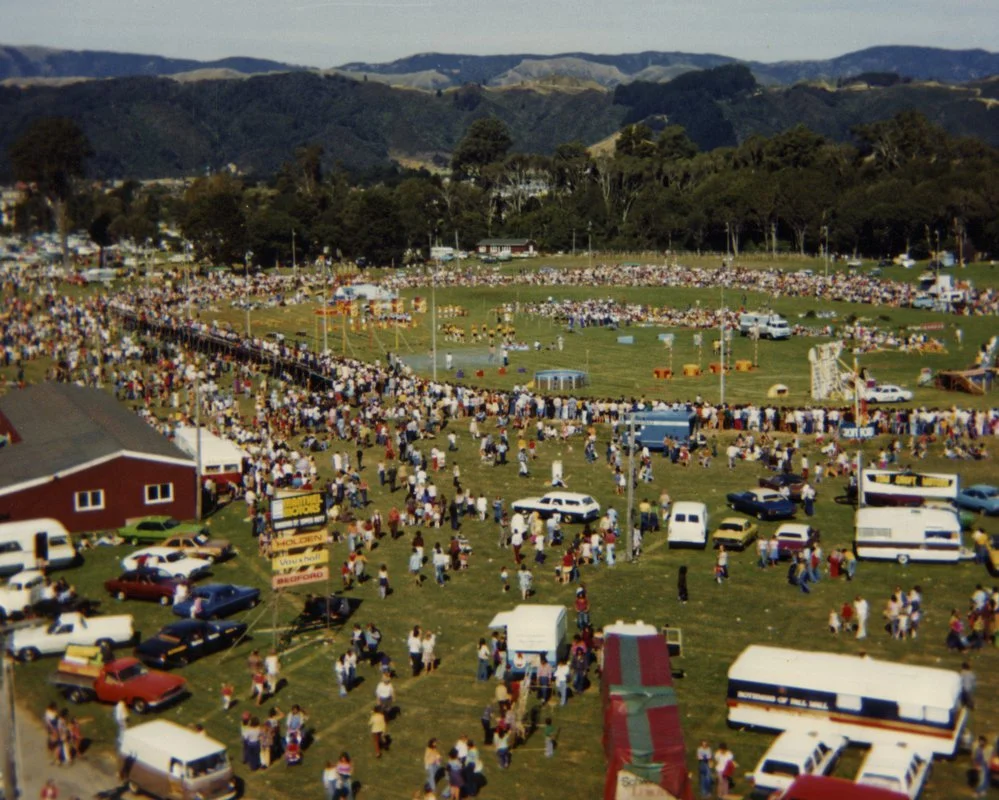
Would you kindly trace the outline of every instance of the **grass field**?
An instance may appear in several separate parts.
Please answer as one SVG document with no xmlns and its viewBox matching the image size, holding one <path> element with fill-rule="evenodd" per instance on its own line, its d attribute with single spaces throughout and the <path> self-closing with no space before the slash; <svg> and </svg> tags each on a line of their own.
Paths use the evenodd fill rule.
<svg viewBox="0 0 999 800">
<path fill-rule="evenodd" d="M 387 563 L 395 592 L 382 602 L 373 581 L 353 591 L 363 602 L 354 620 L 376 623 L 384 634 L 382 646 L 396 660 L 400 717 L 389 725 L 394 744 L 386 758 L 374 760 L 366 726 L 376 674 L 362 666 L 363 683 L 343 701 L 337 697 L 332 662 L 348 645 L 347 631 L 337 632 L 331 645 L 310 636 L 294 641 L 282 657 L 288 684 L 273 701 L 286 711 L 293 702 L 307 707 L 316 737 L 300 768 L 277 764 L 265 773 L 248 774 L 236 764 L 248 797 L 317 797 L 322 763 L 347 748 L 353 757 L 362 798 L 409 798 L 422 781 L 422 749 L 431 735 L 440 739 L 445 751 L 463 732 L 480 741 L 479 715 L 495 686 L 475 681 L 475 646 L 494 614 L 518 604 L 517 592 L 500 592 L 499 567 L 512 565 L 510 551 L 497 549 L 494 525 L 465 520 L 462 530 L 475 546 L 471 569 L 439 589 L 430 580 L 420 589 L 405 578 L 411 528 L 400 541 L 385 540 L 369 555 L 369 573 Z M 727 585 L 712 582 L 712 553 L 666 550 L 663 534 L 654 534 L 638 563 L 583 569 L 597 627 L 621 619 L 682 627 L 685 636 L 684 677 L 677 686 L 690 756 L 701 738 L 729 742 L 744 773 L 750 771 L 773 737 L 726 728 L 726 672 L 733 659 L 749 643 L 765 643 L 854 654 L 861 649 L 853 638 L 834 638 L 825 629 L 829 611 L 860 592 L 871 602 L 873 623 L 892 588 L 922 586 L 926 612 L 919 639 L 894 642 L 875 625 L 863 647 L 876 658 L 957 669 L 962 658 L 943 647 L 950 608 L 964 609 L 975 584 L 989 579 L 983 568 L 970 564 L 929 566 L 861 563 L 854 583 L 821 581 L 807 598 L 785 582 L 785 569 L 758 571 L 751 553 L 733 555 Z M 599 695 L 595 686 L 564 708 L 549 709 L 561 732 L 556 759 L 545 760 L 540 735 L 515 751 L 511 770 L 499 771 L 492 751 L 482 747 L 488 785 L 482 796 L 514 799 L 600 796 L 604 766 Z M 492 368 L 481 383 L 505 387 L 525 380 L 515 368 L 589 365 L 595 394 L 641 394 L 671 398 L 717 397 L 717 378 L 653 384 L 651 369 L 666 363 L 654 329 L 634 329 L 635 346 L 616 346 L 616 332 L 593 329 L 566 337 L 566 351 L 514 354 L 512 375 L 498 376 Z M 274 640 L 274 608 L 268 604 L 240 616 L 254 625 L 252 642 L 184 669 L 193 696 L 161 716 L 185 723 L 202 722 L 211 735 L 226 742 L 238 762 L 240 712 L 250 708 L 245 659 L 252 647 L 269 648 Z M 592 493 L 603 506 L 625 510 L 603 462 L 586 465 L 581 444 L 541 443 L 531 478 L 518 480 L 515 467 L 483 467 L 466 429 L 458 426 L 460 451 L 448 460 L 460 464 L 466 489 L 512 500 L 545 491 L 551 458 L 562 456 L 570 488 Z M 655 482 L 639 486 L 635 499 L 656 498 L 665 486 L 676 500 L 706 501 L 714 524 L 726 515 L 725 493 L 754 485 L 763 469 L 744 463 L 731 473 L 717 460 L 708 470 L 655 461 Z M 789 402 L 806 403 L 807 347 L 819 339 L 760 344 L 760 372 L 730 375 L 726 395 L 732 401 L 761 400 L 770 383 L 784 382 L 793 390 Z M 970 361 L 971 349 L 995 331 L 994 319 L 963 319 L 965 350 L 933 357 L 874 354 L 860 360 L 883 380 L 913 385 L 920 366 L 959 367 Z M 214 579 L 269 588 L 269 565 L 257 556 L 243 505 L 226 508 L 208 520 L 214 534 L 232 539 L 242 549 L 239 558 L 216 567 Z M 999 733 L 999 655 L 990 648 L 970 657 L 979 679 L 978 706 L 970 724 L 975 733 Z M 485 292 L 440 290 L 437 302 L 465 305 L 476 322 L 497 304 L 589 291 L 512 288 Z M 851 543 L 853 508 L 834 501 L 842 482 L 823 482 L 813 524 L 822 530 L 825 550 Z M 408 678 L 404 637 L 415 623 L 437 631 L 440 667 L 435 675 Z M 88 552 L 85 565 L 66 574 L 81 593 L 97 597 L 128 547 Z M 39 712 L 56 695 L 46 682 L 56 663 L 48 659 L 16 668 L 17 695 L 25 705 Z M 965 784 L 966 756 L 937 762 L 924 798 L 938 800 L 971 795 Z M 109 753 L 114 734 L 109 709 L 94 704 L 76 709 L 99 757 Z M 254 331 L 315 330 L 310 309 L 254 311 Z M 718 303 L 713 292 L 617 289 L 612 297 L 659 304 Z M 918 469 L 947 472 L 959 468 L 964 483 L 998 480 L 995 462 L 951 462 L 938 457 L 939 447 Z M 104 611 L 132 613 L 145 636 L 175 618 L 167 608 L 105 599 Z M 926 313 L 837 304 L 838 315 L 889 316 L 891 325 L 945 318 Z M 572 604 L 572 587 L 555 585 L 549 570 L 535 570 L 535 602 Z M 393 332 L 378 331 L 379 338 L 353 335 L 347 352 L 372 359 L 395 347 Z M 365 458 L 373 508 L 386 512 L 404 499 L 376 485 L 373 450 Z M 518 338 L 550 343 L 559 332 L 546 321 L 517 318 Z M 986 404 L 990 400 L 917 389 L 916 402 L 927 405 Z M 430 331 L 426 323 L 408 332 L 400 353 L 427 353 Z M 306 589 L 283 594 L 276 612 L 279 628 L 294 616 Z M 674 597 L 679 565 L 689 565 L 691 602 L 683 606 Z M 239 702 L 228 714 L 221 710 L 219 687 L 229 677 L 236 683 Z M 688 332 L 678 332 L 674 367 L 697 357 Z M 852 778 L 863 752 L 850 749 L 835 774 Z M 807 301 L 790 299 L 773 304 L 789 318 L 810 309 Z M 345 544 L 332 547 L 333 569 L 347 556 Z M 242 324 L 239 311 L 219 309 L 218 318 Z M 744 358 L 752 343 L 735 338 L 735 357 Z M 436 481 L 450 495 L 450 466 Z M 999 520 L 983 520 L 986 531 L 999 534 Z M 30 364 L 29 379 L 39 378 L 44 364 Z M 322 478 L 331 476 L 329 459 L 320 462 Z M 600 454 L 610 430 L 600 428 Z M 871 441 L 865 451 L 874 454 L 882 443 Z M 763 522 L 762 533 L 771 533 L 777 525 Z M 460 367 L 463 348 L 452 346 Z M 329 334 L 335 352 L 342 340 Z M 428 545 L 439 538 L 425 531 Z"/>
<path fill-rule="evenodd" d="M 395 592 L 382 602 L 372 581 L 354 591 L 363 601 L 355 619 L 375 622 L 384 633 L 383 648 L 393 656 L 400 671 L 397 687 L 402 714 L 391 726 L 394 743 L 389 756 L 373 760 L 365 727 L 376 676 L 362 667 L 363 684 L 344 700 L 337 699 L 331 660 L 347 646 L 346 631 L 330 645 L 308 640 L 296 642 L 283 658 L 288 683 L 275 700 L 284 710 L 296 701 L 308 708 L 317 737 L 300 769 L 279 764 L 267 772 L 247 776 L 246 796 L 316 796 L 321 762 L 345 748 L 351 752 L 367 798 L 408 797 L 420 782 L 422 746 L 431 735 L 451 744 L 463 731 L 478 739 L 478 715 L 495 687 L 475 682 L 475 644 L 493 615 L 516 604 L 516 597 L 500 593 L 499 568 L 511 564 L 509 552 L 497 549 L 493 525 L 466 520 L 462 529 L 476 547 L 469 573 L 456 575 L 442 591 L 430 582 L 421 589 L 405 579 L 409 538 L 384 542 L 370 555 L 371 573 L 383 562 L 389 565 Z M 583 569 L 598 626 L 620 619 L 675 624 L 685 631 L 687 676 L 678 685 L 687 742 L 728 739 L 742 767 L 750 771 L 772 737 L 726 729 L 724 697 L 728 665 L 751 642 L 851 653 L 859 649 L 854 639 L 831 637 L 824 627 L 829 610 L 860 592 L 870 600 L 874 618 L 893 586 L 922 585 L 927 615 L 919 640 L 895 642 L 875 629 L 865 648 L 875 657 L 957 669 L 961 659 L 943 648 L 949 609 L 965 609 L 970 591 L 988 576 L 973 564 L 938 566 L 861 564 L 855 583 L 822 581 L 807 598 L 785 583 L 784 568 L 762 572 L 754 567 L 752 553 L 733 555 L 730 582 L 720 587 L 711 581 L 712 553 L 667 551 L 659 534 L 649 537 L 645 553 L 637 564 Z M 551 713 L 562 731 L 556 761 L 545 761 L 538 736 L 515 752 L 512 770 L 500 771 L 487 751 L 488 797 L 597 797 L 602 777 L 600 695 L 590 691 Z M 238 754 L 238 716 L 248 706 L 244 660 L 251 647 L 267 648 L 272 642 L 273 609 L 264 606 L 242 616 L 255 624 L 254 639 L 225 658 L 215 657 L 182 670 L 193 690 L 192 697 L 163 716 L 187 723 L 200 722 Z M 480 467 L 474 445 L 463 430 L 457 459 L 470 490 L 501 494 L 508 501 L 543 490 L 551 457 L 562 454 L 571 488 L 592 492 L 602 504 L 623 509 L 623 499 L 613 495 L 609 471 L 601 463 L 585 465 L 579 445 L 570 450 L 544 443 L 532 478 L 517 480 L 515 467 Z M 725 514 L 724 493 L 753 484 L 761 471 L 747 463 L 730 472 L 718 461 L 708 470 L 656 463 L 655 484 L 639 487 L 636 496 L 654 499 L 665 485 L 675 498 L 707 501 L 714 523 Z M 214 534 L 231 538 L 242 548 L 240 557 L 215 569 L 215 579 L 268 588 L 268 566 L 256 556 L 242 506 L 227 508 L 209 521 Z M 999 674 L 995 650 L 972 657 L 981 684 L 972 729 L 993 732 L 999 727 Z M 437 674 L 411 679 L 406 672 L 405 635 L 414 623 L 437 631 L 441 664 Z M 852 508 L 834 502 L 838 484 L 822 484 L 815 523 L 822 531 L 826 548 L 850 544 Z M 113 574 L 125 549 L 107 548 L 88 554 L 85 566 L 68 574 L 82 593 L 100 597 L 102 580 Z M 55 665 L 51 659 L 17 668 L 17 695 L 37 710 L 55 696 L 44 681 Z M 937 763 L 926 799 L 958 797 L 966 765 L 960 760 Z M 137 627 L 149 635 L 173 616 L 156 605 L 105 601 L 105 610 L 135 613 Z M 556 586 L 547 570 L 538 570 L 534 602 L 572 604 L 572 587 Z M 110 710 L 91 705 L 78 711 L 92 720 L 85 728 L 103 749 L 112 738 Z M 241 701 L 227 714 L 220 709 L 219 688 L 222 677 L 233 677 Z M 678 565 L 690 566 L 691 603 L 683 607 L 674 600 Z M 969 463 L 961 473 L 967 482 L 995 478 L 993 463 Z M 302 597 L 287 593 L 278 608 L 279 623 L 288 622 Z M 371 499 L 384 512 L 403 499 L 375 487 Z M 849 752 L 837 774 L 849 776 L 859 763 L 858 751 Z M 344 544 L 333 546 L 332 561 L 336 566 L 347 553 Z M 929 459 L 920 468 L 946 470 L 954 465 Z M 985 526 L 995 533 L 999 528 L 992 519 Z M 439 538 L 429 531 L 428 544 Z"/>
<path fill-rule="evenodd" d="M 470 342 L 467 335 L 472 324 L 495 326 L 495 309 L 504 304 L 542 302 L 547 299 L 603 299 L 684 309 L 696 305 L 717 308 L 722 300 L 718 291 L 708 289 L 547 287 L 524 286 L 489 289 L 447 288 L 436 291 L 438 308 L 454 304 L 467 310 L 469 316 L 437 320 L 465 328 L 466 344 L 451 343 L 438 336 L 438 376 L 444 376 L 445 353 L 453 353 L 455 370 L 464 369 L 466 384 L 507 389 L 532 380 L 537 369 L 564 367 L 588 370 L 592 384 L 579 394 L 604 397 L 619 396 L 693 400 L 698 394 L 711 403 L 720 400 L 719 378 L 708 372 L 708 363 L 718 360 L 711 347 L 721 337 L 718 329 L 703 331 L 702 348 L 694 347 L 694 329 L 632 326 L 615 330 L 590 326 L 572 333 L 547 318 L 524 313 L 515 315 L 516 338 L 532 347 L 528 352 L 513 351 L 507 375 L 498 374 L 499 362 L 487 364 L 487 344 Z M 929 334 L 940 339 L 947 352 L 920 355 L 886 351 L 860 355 L 859 363 L 883 382 L 893 382 L 914 389 L 916 406 L 938 407 L 954 405 L 988 407 L 991 399 L 916 387 L 920 369 L 964 369 L 972 363 L 975 349 L 996 331 L 994 317 L 959 317 L 933 312 L 842 303 L 821 304 L 808 298 L 773 299 L 761 295 L 728 292 L 726 305 L 754 310 L 770 306 L 790 321 L 818 329 L 828 322 L 839 326 L 851 315 L 887 331 L 928 322 L 944 323 L 945 329 Z M 809 402 L 810 371 L 807 350 L 829 338 L 796 335 L 789 340 L 758 342 L 758 369 L 743 373 L 732 371 L 726 378 L 726 401 L 737 403 L 766 401 L 768 387 L 781 382 L 791 390 L 786 404 L 804 405 Z M 416 315 L 416 327 L 397 331 L 393 328 L 350 332 L 344 317 L 327 317 L 326 339 L 332 352 L 373 361 L 391 351 L 412 362 L 421 374 L 430 375 L 431 326 L 429 313 Z M 323 346 L 322 318 L 315 316 L 316 304 L 254 309 L 250 322 L 253 334 L 280 333 L 291 338 L 301 331 L 310 345 Z M 223 306 L 200 313 L 203 320 L 217 319 L 243 331 L 246 315 L 241 309 Z M 756 359 L 754 341 L 735 332 L 731 340 L 730 361 Z M 698 378 L 679 377 L 684 363 L 700 364 L 704 373 Z M 653 377 L 653 368 L 672 366 L 676 377 L 667 383 Z M 672 358 L 657 336 L 666 330 L 676 333 Z M 804 314 L 835 310 L 836 320 L 813 319 Z M 623 334 L 634 336 L 634 345 L 619 345 L 616 338 Z M 958 348 L 954 330 L 958 323 L 963 330 L 963 348 Z M 561 353 L 554 345 L 561 334 L 565 346 Z M 427 292 L 405 291 L 406 300 Z M 540 342 L 542 350 L 533 350 L 534 341 Z M 448 380 L 463 382 L 452 373 Z"/>
</svg>

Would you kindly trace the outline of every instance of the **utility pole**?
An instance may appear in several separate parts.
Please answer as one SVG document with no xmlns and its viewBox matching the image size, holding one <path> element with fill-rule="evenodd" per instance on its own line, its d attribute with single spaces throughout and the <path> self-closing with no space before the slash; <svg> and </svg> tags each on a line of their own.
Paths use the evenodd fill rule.
<svg viewBox="0 0 999 800">
<path fill-rule="evenodd" d="M 431 308 L 432 316 L 431 320 L 432 332 L 432 357 L 433 361 L 432 368 L 432 376 L 435 383 L 437 379 L 437 344 L 436 287 L 437 269 L 439 266 L 439 262 L 435 262 L 432 266 L 432 289 Z"/>
<path fill-rule="evenodd" d="M 573 259 L 576 255 L 576 231 L 574 227 L 572 230 L 572 253 Z"/>
<path fill-rule="evenodd" d="M 18 782 L 17 758 L 16 715 L 14 699 L 12 662 L 6 651 L 6 646 L 0 650 L 0 697 L 0 741 L 2 748 L 0 755 L 2 766 L 2 788 L 4 798 L 18 798 L 21 794 Z M 0 632 L 0 641 L 4 637 Z"/>
<path fill-rule="evenodd" d="M 251 333 L 249 291 L 248 268 L 249 262 L 253 255 L 252 250 L 248 250 L 245 254 L 244 259 L 244 297 L 246 320 L 246 334 L 249 339 Z"/>
<path fill-rule="evenodd" d="M 634 513 L 633 509 L 634 497 L 634 451 L 635 447 L 634 434 L 634 412 L 629 412 L 628 421 L 628 460 L 627 495 L 626 534 L 627 559 L 630 563 L 634 560 L 633 549 L 633 527 Z"/>
<path fill-rule="evenodd" d="M 195 518 L 200 522 L 203 515 L 202 457 L 202 433 L 200 421 L 200 381 L 200 370 L 196 364 L 195 375 L 195 417 L 196 439 L 196 511 Z"/>
<path fill-rule="evenodd" d="M 825 273 L 825 279 L 828 280 L 829 266 L 829 232 L 827 224 L 822 226 L 822 231 L 824 235 L 824 251 Z"/>
<path fill-rule="evenodd" d="M 725 321 L 724 296 L 724 286 L 722 286 L 721 293 L 720 322 L 720 356 L 721 360 L 720 369 L 720 403 L 725 404 L 725 370 L 726 362 L 725 343 L 725 332 L 726 328 Z"/>
<path fill-rule="evenodd" d="M 292 236 L 292 249 L 293 271 L 293 277 L 297 277 L 297 269 L 296 246 L 296 233 L 293 227 L 291 232 Z"/>
<path fill-rule="evenodd" d="M 592 268 L 592 223 L 588 222 L 587 228 L 588 236 L 588 268 Z"/>
</svg>

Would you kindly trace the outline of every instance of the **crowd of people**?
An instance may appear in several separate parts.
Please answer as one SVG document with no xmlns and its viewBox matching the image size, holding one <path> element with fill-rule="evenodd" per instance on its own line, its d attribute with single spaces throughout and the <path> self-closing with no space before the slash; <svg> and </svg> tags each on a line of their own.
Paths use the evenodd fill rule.
<svg viewBox="0 0 999 800">
<path fill-rule="evenodd" d="M 199 415 L 203 425 L 240 445 L 248 454 L 235 496 L 245 504 L 264 556 L 269 555 L 268 500 L 284 487 L 321 489 L 338 542 L 346 545 L 341 576 L 346 591 L 365 580 L 367 556 L 384 536 L 408 539 L 411 578 L 422 586 L 422 569 L 429 564 L 441 588 L 472 566 L 472 549 L 459 533 L 463 518 L 494 519 L 501 547 L 511 547 L 515 585 L 525 600 L 532 594 L 536 570 L 544 569 L 572 591 L 578 631 L 566 662 L 529 667 L 506 655 L 501 639 L 479 643 L 477 676 L 499 678 L 495 707 L 482 721 L 486 742 L 496 748 L 499 767 L 510 768 L 514 747 L 536 729 L 543 729 L 546 747 L 558 737 L 549 722 L 525 721 L 517 705 L 521 690 L 543 701 L 564 703 L 587 688 L 590 667 L 599 666 L 600 636 L 589 624 L 589 597 L 581 582 L 587 570 L 615 565 L 617 544 L 626 532 L 613 508 L 595 524 L 565 538 L 559 521 L 508 513 L 506 499 L 464 485 L 458 464 L 448 464 L 452 447 L 427 449 L 424 438 L 466 430 L 476 449 L 496 468 L 525 469 L 538 458 L 537 447 L 553 439 L 561 446 L 579 439 L 597 462 L 595 424 L 611 426 L 605 464 L 621 494 L 627 485 L 622 444 L 628 412 L 679 407 L 647 399 L 549 396 L 524 386 L 498 391 L 420 377 L 390 353 L 381 361 L 369 362 L 309 351 L 280 340 L 245 336 L 186 312 L 192 292 L 198 305 L 247 295 L 277 298 L 280 303 L 306 302 L 306 292 L 280 277 L 254 277 L 250 285 L 229 275 L 124 290 L 112 298 L 71 299 L 46 277 L 0 271 L 0 282 L 17 290 L 0 327 L 3 364 L 10 366 L 42 357 L 52 361 L 51 378 L 109 387 L 167 437 Z M 717 456 L 717 431 L 736 431 L 729 466 L 755 461 L 786 472 L 795 464 L 818 485 L 824 477 L 850 474 L 854 465 L 838 439 L 840 424 L 853 419 L 853 408 L 705 403 L 698 398 L 688 404 L 709 439 L 702 453 Z M 773 294 L 811 292 L 817 298 L 900 304 L 905 285 L 734 269 L 724 272 L 666 267 L 597 269 L 514 276 L 546 285 L 714 285 Z M 914 456 L 921 446 L 975 447 L 999 434 L 999 410 L 953 409 L 875 409 L 869 417 L 877 432 L 897 437 L 885 454 L 886 464 L 900 457 L 907 436 Z M 380 633 L 373 624 L 353 628 L 350 646 L 335 658 L 334 673 L 341 697 L 356 689 L 358 665 L 367 661 L 381 672 L 368 725 L 377 757 L 386 751 L 395 701 L 392 660 L 380 643 Z M 245 711 L 241 721 L 244 763 L 254 771 L 281 759 L 298 764 L 308 743 L 307 716 L 298 706 L 286 715 L 275 705 L 265 717 Z M 450 798 L 474 795 L 483 760 L 468 741 L 437 762 L 424 764 L 431 794 L 430 767 L 445 769 Z M 818 544 L 792 562 L 794 583 L 806 593 L 828 565 L 829 577 L 852 579 L 857 565 L 845 551 L 833 551 L 827 561 Z M 916 635 L 920 610 L 908 592 L 897 592 L 886 607 L 886 624 L 899 639 Z M 413 677 L 434 670 L 436 635 L 416 627 L 406 644 Z M 280 664 L 261 659 L 251 672 L 252 699 L 260 709 L 278 693 Z M 658 529 L 671 501 L 665 490 L 657 502 L 642 500 L 631 555 L 640 555 L 643 536 Z M 328 798 L 352 797 L 352 767 L 348 753 L 322 771 Z M 866 637 L 867 604 L 859 598 L 830 615 L 830 631 L 852 630 Z M 364 460 L 376 468 L 380 489 L 404 492 L 385 516 L 371 507 Z M 57 758 L 71 760 L 77 749 L 71 724 L 53 722 Z M 734 758 L 723 744 L 707 757 L 720 787 Z M 994 291 L 976 294 L 973 313 L 999 312 Z M 643 451 L 633 481 L 651 481 L 656 458 Z M 809 468 L 799 437 L 813 434 L 821 457 Z M 977 611 L 983 633 L 994 629 L 995 597 Z M 561 310 L 598 325 L 607 309 Z M 387 566 L 376 573 L 383 600 L 391 596 Z M 679 446 L 664 451 L 671 463 L 690 463 Z M 388 286 L 421 285 L 416 277 L 387 279 Z M 771 566 L 771 542 L 764 545 L 759 566 Z M 327 463 L 333 477 L 323 483 L 318 476 Z M 958 630 L 959 650 L 973 646 Z M 509 587 L 512 579 L 504 566 L 501 585 Z M 683 602 L 689 598 L 685 582 L 677 589 Z M 435 531 L 451 527 L 450 539 Z"/>
</svg>

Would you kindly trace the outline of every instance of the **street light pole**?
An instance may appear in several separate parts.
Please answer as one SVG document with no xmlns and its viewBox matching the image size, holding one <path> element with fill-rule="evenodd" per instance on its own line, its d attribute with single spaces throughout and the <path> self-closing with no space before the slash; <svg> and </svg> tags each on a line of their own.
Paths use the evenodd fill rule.
<svg viewBox="0 0 999 800">
<path fill-rule="evenodd" d="M 196 441 L 196 520 L 201 521 L 203 513 L 202 455 L 202 435 L 200 417 L 200 369 L 196 363 L 195 376 L 195 417 Z"/>
<path fill-rule="evenodd" d="M 588 234 L 588 268 L 592 268 L 592 223 L 588 222 L 587 230 Z"/>
<path fill-rule="evenodd" d="M 292 236 L 292 246 L 293 268 L 293 277 L 297 277 L 297 269 L 296 246 L 296 233 L 293 227 L 291 232 Z"/>
</svg>

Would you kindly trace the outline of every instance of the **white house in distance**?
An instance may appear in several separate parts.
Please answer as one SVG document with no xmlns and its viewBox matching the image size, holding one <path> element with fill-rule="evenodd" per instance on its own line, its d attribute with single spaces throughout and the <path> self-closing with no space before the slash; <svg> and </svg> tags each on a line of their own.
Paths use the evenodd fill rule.
<svg viewBox="0 0 999 800">
<path fill-rule="evenodd" d="M 536 244 L 534 240 L 527 238 L 491 238 L 482 240 L 477 243 L 477 254 L 484 255 L 499 257 L 532 257 L 537 255 Z"/>
</svg>

